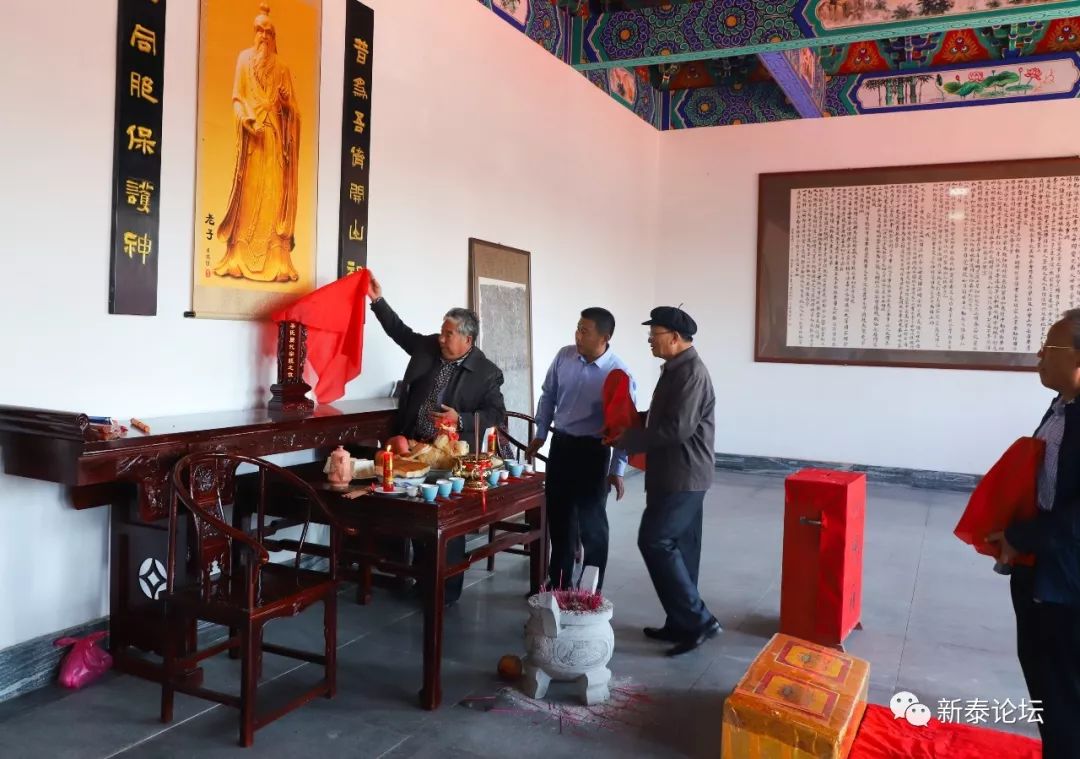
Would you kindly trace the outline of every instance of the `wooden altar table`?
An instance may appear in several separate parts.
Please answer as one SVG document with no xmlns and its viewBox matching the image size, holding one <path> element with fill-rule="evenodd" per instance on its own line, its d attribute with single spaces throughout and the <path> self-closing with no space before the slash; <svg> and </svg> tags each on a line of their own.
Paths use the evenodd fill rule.
<svg viewBox="0 0 1080 759">
<path fill-rule="evenodd" d="M 372 568 L 416 578 L 424 592 L 423 688 L 420 694 L 421 705 L 426 709 L 437 709 L 441 701 L 441 667 L 445 581 L 478 562 L 514 546 L 527 545 L 530 561 L 530 592 L 538 592 L 547 574 L 544 475 L 539 473 L 511 479 L 485 492 L 467 491 L 429 504 L 420 498 L 394 497 L 368 493 L 351 498 L 330 489 L 320 462 L 290 468 L 322 491 L 329 508 L 343 529 L 358 535 L 346 539 L 338 577 L 351 577 L 359 583 L 361 600 L 369 598 Z M 425 561 L 413 566 L 392 562 L 380 554 L 377 547 L 381 537 L 406 538 L 426 544 Z M 451 539 L 475 532 L 487 532 L 494 527 L 490 542 L 467 553 L 463 562 L 448 564 L 445 545 Z M 289 527 L 297 513 L 282 499 L 269 499 L 266 514 L 283 518 L 282 527 Z M 295 549 L 295 540 L 266 540 L 266 546 Z M 356 482 L 354 493 L 364 488 Z M 250 482 L 237 484 L 241 490 Z M 245 519 L 242 512 L 233 519 Z"/>
</svg>

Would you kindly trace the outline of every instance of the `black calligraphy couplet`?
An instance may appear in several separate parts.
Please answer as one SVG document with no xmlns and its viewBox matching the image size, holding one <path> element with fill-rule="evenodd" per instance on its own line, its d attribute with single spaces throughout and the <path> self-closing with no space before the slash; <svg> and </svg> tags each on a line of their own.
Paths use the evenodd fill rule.
<svg viewBox="0 0 1080 759">
<path fill-rule="evenodd" d="M 159 247 L 160 189 L 166 10 L 166 0 L 120 0 L 118 14 L 112 234 L 111 241 L 109 312 L 113 314 L 155 315 L 157 307 L 157 280 Z"/>
<path fill-rule="evenodd" d="M 374 15 L 373 10 L 354 0 L 347 0 L 346 10 L 342 130 L 341 186 L 339 232 L 338 278 L 367 266 L 367 239 L 370 163 L 369 156 L 371 129 L 371 111 Z"/>
</svg>

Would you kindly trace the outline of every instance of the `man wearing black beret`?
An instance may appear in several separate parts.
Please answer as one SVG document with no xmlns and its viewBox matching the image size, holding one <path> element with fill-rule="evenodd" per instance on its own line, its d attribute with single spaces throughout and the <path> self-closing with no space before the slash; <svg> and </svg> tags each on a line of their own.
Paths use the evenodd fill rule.
<svg viewBox="0 0 1080 759">
<path fill-rule="evenodd" d="M 653 355 L 666 361 L 654 391 L 645 427 L 627 430 L 615 444 L 629 453 L 646 453 L 646 507 L 639 530 L 638 545 L 667 618 L 662 628 L 645 627 L 645 636 L 675 644 L 667 653 L 673 657 L 693 650 L 722 631 L 717 619 L 708 611 L 697 589 L 702 533 L 703 499 L 714 477 L 715 396 L 709 374 L 692 343 L 698 325 L 682 308 L 659 307 L 652 310 L 650 319 L 642 324 L 650 326 L 649 339 Z"/>
</svg>

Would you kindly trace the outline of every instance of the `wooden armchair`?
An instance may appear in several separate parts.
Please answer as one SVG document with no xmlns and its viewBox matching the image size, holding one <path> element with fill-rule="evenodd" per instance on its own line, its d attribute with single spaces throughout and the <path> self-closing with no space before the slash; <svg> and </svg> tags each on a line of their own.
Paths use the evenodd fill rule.
<svg viewBox="0 0 1080 759">
<path fill-rule="evenodd" d="M 169 547 L 165 609 L 168 630 L 186 630 L 193 620 L 204 620 L 229 627 L 228 640 L 180 657 L 176 635 L 166 635 L 161 721 L 172 720 L 174 695 L 177 691 L 240 709 L 240 745 L 251 746 L 255 730 L 319 696 L 334 697 L 336 689 L 336 613 L 338 532 L 334 519 L 315 490 L 291 472 L 263 460 L 240 455 L 201 452 L 183 457 L 173 469 L 169 524 Z M 282 707 L 261 715 L 256 714 L 256 694 L 263 651 L 325 666 L 325 674 L 322 682 Z M 275 491 L 290 489 L 307 500 L 307 511 L 294 559 L 285 564 L 271 563 L 264 543 L 267 488 L 272 481 Z M 263 626 L 272 619 L 294 616 L 320 600 L 323 604 L 325 651 L 319 655 L 262 642 Z M 238 652 L 241 663 L 240 697 L 186 684 L 181 675 L 200 661 L 225 651 Z M 241 463 L 256 466 L 258 483 L 254 533 L 227 524 L 222 504 L 234 500 L 236 469 Z M 331 524 L 328 573 L 300 568 L 313 507 L 321 512 L 317 521 Z M 184 527 L 192 531 L 191 556 L 178 555 L 177 535 Z M 180 503 L 191 513 L 184 526 L 179 524 Z"/>
<path fill-rule="evenodd" d="M 507 419 L 506 424 L 496 428 L 499 437 L 509 443 L 514 449 L 516 454 L 524 453 L 531 441 L 536 437 L 537 431 L 535 418 L 525 413 L 506 411 Z M 530 529 L 528 525 L 522 522 L 499 522 L 488 526 L 488 539 L 490 543 L 495 541 L 499 531 L 506 532 L 526 533 Z M 516 439 L 509 432 L 509 423 L 511 419 L 517 419 L 525 421 L 528 426 L 528 433 L 527 438 L 524 442 Z M 507 548 L 502 552 L 519 555 L 530 556 L 529 551 L 519 548 Z M 547 463 L 546 457 L 541 454 L 537 453 L 527 459 L 528 463 L 535 465 L 537 460 Z M 487 558 L 486 571 L 495 571 L 495 553 Z"/>
<path fill-rule="evenodd" d="M 515 449 L 516 453 L 523 453 L 537 434 L 535 418 L 525 413 L 506 411 L 507 420 L 505 425 L 497 427 L 497 432 L 500 438 L 506 441 Z M 525 421 L 528 426 L 527 440 L 523 442 L 516 439 L 509 434 L 509 422 L 512 418 Z M 546 457 L 538 453 L 527 459 L 528 463 L 535 465 L 536 460 L 547 463 Z"/>
</svg>

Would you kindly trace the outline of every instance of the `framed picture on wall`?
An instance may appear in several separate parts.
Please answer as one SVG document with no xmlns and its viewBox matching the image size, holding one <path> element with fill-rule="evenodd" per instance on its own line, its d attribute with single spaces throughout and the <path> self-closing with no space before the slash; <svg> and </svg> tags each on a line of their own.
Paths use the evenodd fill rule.
<svg viewBox="0 0 1080 759">
<path fill-rule="evenodd" d="M 272 310 L 315 289 L 316 232 L 321 34 L 321 0 L 200 0 L 200 19 L 196 183 L 191 317 L 258 319 Z"/>
<path fill-rule="evenodd" d="M 530 414 L 534 414 L 531 314 L 531 265 L 529 252 L 476 239 L 469 238 L 470 307 L 479 315 L 480 333 L 477 344 L 503 372 L 505 381 L 502 389 L 507 410 Z M 527 431 L 523 422 L 515 421 L 510 428 L 510 434 L 520 441 L 527 441 Z"/>
<path fill-rule="evenodd" d="M 1067 309 L 1080 305 L 1080 157 L 1050 159 L 760 175 L 755 361 L 774 362 L 872 365 L 1024 371 L 1034 369 L 1046 330 Z"/>
</svg>

